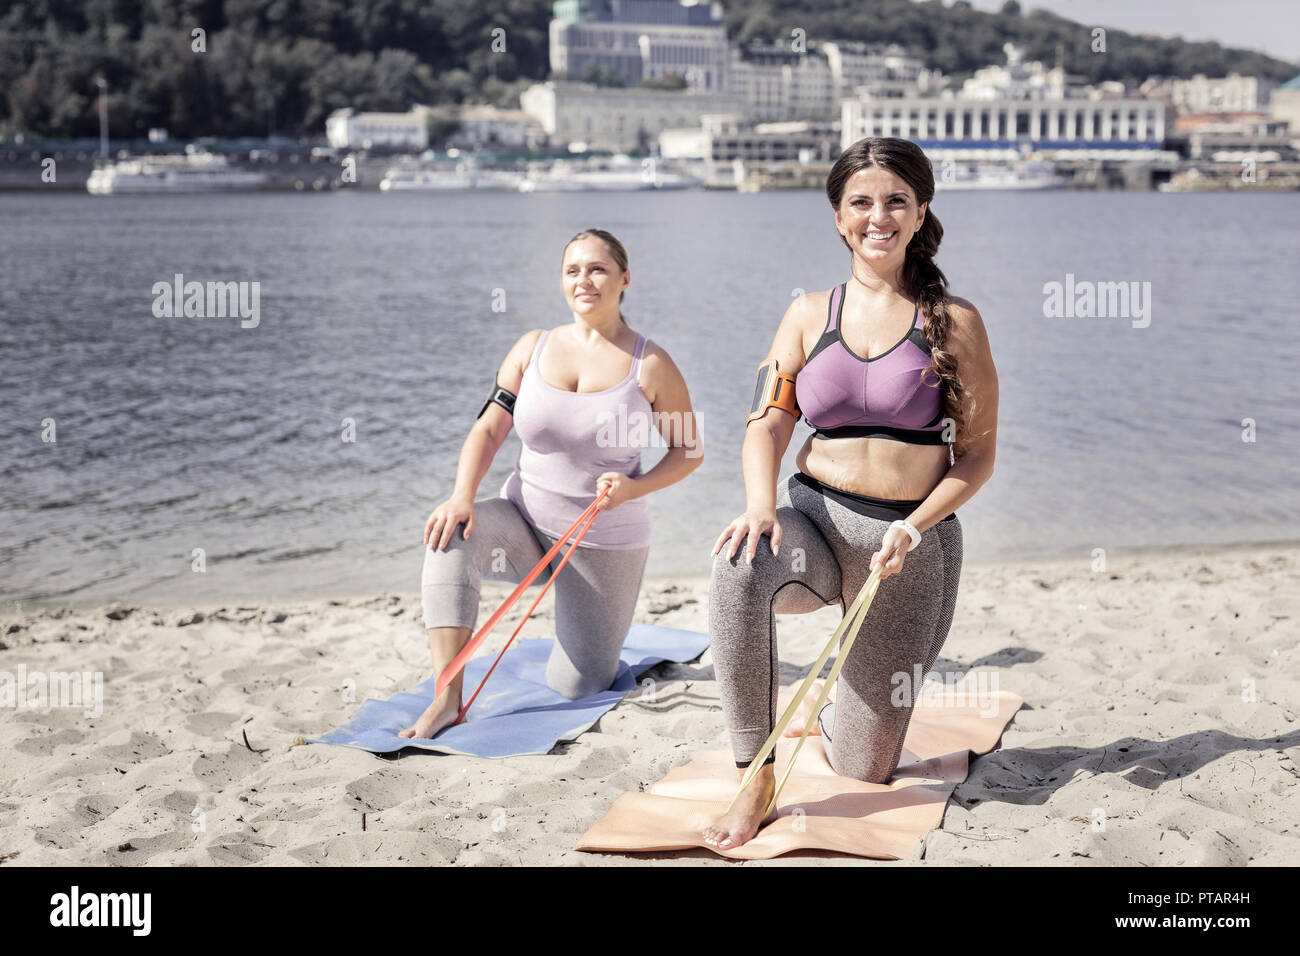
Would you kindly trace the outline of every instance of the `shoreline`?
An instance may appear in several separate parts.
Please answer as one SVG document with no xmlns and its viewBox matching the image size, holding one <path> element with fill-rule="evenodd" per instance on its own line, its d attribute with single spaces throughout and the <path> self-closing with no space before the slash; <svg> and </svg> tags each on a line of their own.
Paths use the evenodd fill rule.
<svg viewBox="0 0 1300 956">
<path fill-rule="evenodd" d="M 192 599 L 182 597 L 152 598 L 121 597 L 80 600 L 55 599 L 39 600 L 6 598 L 0 604 L 0 626 L 27 611 L 46 612 L 64 609 L 75 613 L 126 606 L 172 611 L 187 609 L 206 611 L 234 605 L 254 606 L 267 603 L 294 604 L 315 604 L 333 601 L 348 603 L 397 596 L 404 599 L 419 598 L 418 590 L 385 588 L 349 591 L 335 590 L 319 593 L 267 592 L 257 593 L 237 591 L 228 596 Z M 1204 552 L 1240 553 L 1258 549 L 1283 551 L 1300 549 L 1300 537 L 1266 541 L 1243 541 L 1218 544 L 1180 544 L 1115 548 L 1107 550 L 1106 560 L 1145 560 L 1197 556 Z M 963 569 L 1020 568 L 1022 572 L 1032 568 L 1063 569 L 1074 562 L 1086 567 L 1090 562 L 1089 554 L 1082 552 L 1073 556 L 1054 551 L 1042 556 L 963 562 Z M 709 574 L 646 573 L 642 590 L 654 590 L 655 586 L 684 580 L 702 582 L 707 590 Z M 503 597 L 514 585 L 487 581 L 484 588 L 500 587 Z M 19 603 L 25 611 L 14 610 Z"/>
</svg>

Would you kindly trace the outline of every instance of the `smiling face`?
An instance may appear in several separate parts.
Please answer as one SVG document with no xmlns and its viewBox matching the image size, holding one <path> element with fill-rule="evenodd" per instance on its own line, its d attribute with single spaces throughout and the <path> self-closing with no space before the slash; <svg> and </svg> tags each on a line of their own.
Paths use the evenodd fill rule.
<svg viewBox="0 0 1300 956">
<path fill-rule="evenodd" d="M 630 283 L 630 271 L 621 271 L 605 242 L 592 235 L 573 241 L 565 251 L 562 267 L 562 280 L 567 302 L 576 314 L 588 314 L 610 309 L 617 311 L 621 293 Z"/>
<path fill-rule="evenodd" d="M 855 254 L 868 262 L 878 271 L 900 267 L 905 257 L 907 245 L 922 225 L 928 203 L 918 203 L 915 192 L 901 177 L 886 169 L 873 165 L 859 170 L 848 179 L 835 215 L 837 229 Z"/>
</svg>

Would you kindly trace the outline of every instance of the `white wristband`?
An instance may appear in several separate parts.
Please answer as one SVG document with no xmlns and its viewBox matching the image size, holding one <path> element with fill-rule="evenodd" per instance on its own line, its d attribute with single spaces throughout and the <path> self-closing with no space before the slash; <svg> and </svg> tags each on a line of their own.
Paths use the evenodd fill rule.
<svg viewBox="0 0 1300 956">
<path fill-rule="evenodd" d="M 908 522 L 903 520 L 896 520 L 891 523 L 890 528 L 899 527 L 906 531 L 912 541 L 908 549 L 909 552 L 917 546 L 921 540 L 921 533 L 912 525 Z"/>
</svg>

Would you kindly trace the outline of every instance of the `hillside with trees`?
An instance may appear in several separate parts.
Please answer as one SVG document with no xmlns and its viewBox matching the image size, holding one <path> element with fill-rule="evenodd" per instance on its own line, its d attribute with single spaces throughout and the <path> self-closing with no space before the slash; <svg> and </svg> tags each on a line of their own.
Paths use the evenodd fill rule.
<svg viewBox="0 0 1300 956">
<path fill-rule="evenodd" d="M 322 136 L 325 117 L 337 107 L 404 111 L 414 103 L 516 102 L 520 88 L 549 72 L 547 29 L 551 5 L 535 0 L 156 0 L 18 0 L 0 19 L 0 138 L 18 131 L 37 136 L 82 137 L 98 135 L 96 74 L 104 76 L 108 89 L 111 136 L 142 139 L 149 127 L 166 127 L 174 137 L 221 136 Z M 505 27 L 504 52 L 492 51 L 492 28 Z M 202 30 L 202 52 L 196 52 L 195 29 Z"/>
<path fill-rule="evenodd" d="M 980 67 L 1005 61 L 1003 46 L 1008 40 L 1026 49 L 1026 58 L 1054 65 L 1059 49 L 1066 70 L 1091 82 L 1117 80 L 1139 83 L 1151 76 L 1189 77 L 1199 73 L 1219 77 L 1231 72 L 1267 76 L 1282 82 L 1300 72 L 1297 66 L 1257 52 L 1224 48 L 1215 42 L 1191 42 L 1172 37 L 1154 37 L 1105 28 L 1105 52 L 1094 52 L 1092 29 L 1100 24 L 1073 21 L 1039 9 L 1025 14 L 1016 0 L 1009 0 L 998 13 L 979 11 L 963 0 L 944 6 L 935 0 L 919 3 L 903 0 L 826 0 L 811 4 L 797 0 L 726 0 L 725 12 L 728 34 L 736 42 L 789 40 L 793 28 L 802 28 L 809 40 L 850 40 L 874 43 L 897 43 L 947 74 L 969 74 Z M 1178 23 L 1170 23 L 1170 32 L 1177 32 Z"/>
<path fill-rule="evenodd" d="M 321 136 L 326 115 L 338 107 L 401 111 L 416 102 L 445 105 L 474 101 L 515 107 L 520 89 L 550 75 L 547 46 L 551 4 L 545 0 L 111 0 L 13 0 L 0 9 L 0 140 L 15 135 L 62 138 L 97 136 L 96 76 L 103 76 L 109 92 L 110 134 L 116 138 L 141 138 L 150 127 L 166 127 L 174 137 Z M 728 36 L 737 41 L 787 42 L 796 27 L 811 40 L 839 39 L 898 43 L 947 73 L 959 75 L 1003 59 L 1002 44 L 1010 39 L 1026 47 L 1029 58 L 1054 62 L 1059 48 L 1069 71 L 1092 81 L 1239 72 L 1285 79 L 1298 72 L 1295 66 L 1258 53 L 1108 30 L 1106 53 L 1091 52 L 1091 27 L 1045 13 L 1022 14 L 1013 1 L 999 13 L 979 12 L 960 0 L 949 6 L 904 0 L 724 0 Z"/>
</svg>

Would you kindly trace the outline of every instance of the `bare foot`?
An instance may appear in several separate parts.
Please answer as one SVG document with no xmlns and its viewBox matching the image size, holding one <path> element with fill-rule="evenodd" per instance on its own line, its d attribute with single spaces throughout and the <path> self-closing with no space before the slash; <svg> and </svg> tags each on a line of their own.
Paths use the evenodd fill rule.
<svg viewBox="0 0 1300 956">
<path fill-rule="evenodd" d="M 445 691 L 441 698 L 433 702 L 413 725 L 399 732 L 399 737 L 411 739 L 431 739 L 442 729 L 452 724 L 455 720 L 460 708 L 459 694 L 454 696 Z"/>
<path fill-rule="evenodd" d="M 721 849 L 733 849 L 753 839 L 764 820 L 764 810 L 775 788 L 774 764 L 769 763 L 762 767 L 755 778 L 734 800 L 726 814 L 702 832 L 706 843 Z"/>
<path fill-rule="evenodd" d="M 794 716 L 783 733 L 782 737 L 799 737 L 813 710 L 813 707 L 819 696 L 825 683 L 824 679 L 818 679 L 813 682 L 813 686 L 804 697 Z M 820 728 L 815 720 L 808 736 L 820 735 Z"/>
</svg>

